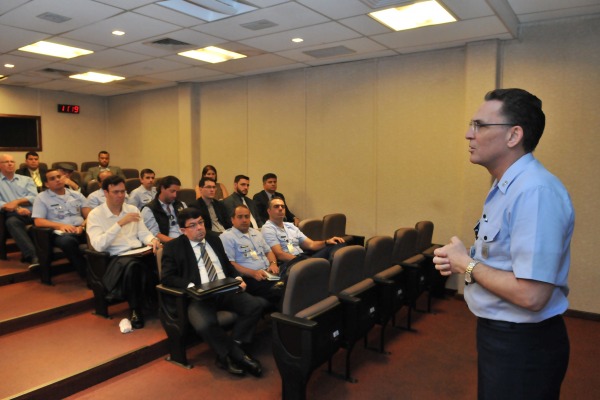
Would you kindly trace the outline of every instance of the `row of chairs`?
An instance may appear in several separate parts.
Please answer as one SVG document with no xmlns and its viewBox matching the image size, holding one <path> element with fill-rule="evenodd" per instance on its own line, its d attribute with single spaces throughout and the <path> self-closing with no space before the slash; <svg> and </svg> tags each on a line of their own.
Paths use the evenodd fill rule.
<svg viewBox="0 0 600 400">
<path fill-rule="evenodd" d="M 306 385 L 314 369 L 328 361 L 328 369 L 331 373 L 331 358 L 341 347 L 346 349 L 345 379 L 355 382 L 350 373 L 350 357 L 355 344 L 363 337 L 366 348 L 368 334 L 375 324 L 381 325 L 379 352 L 384 353 L 384 339 L 386 327 L 391 319 L 395 325 L 395 315 L 404 306 L 408 306 L 407 328 L 410 329 L 410 314 L 419 296 L 426 287 L 430 256 L 436 246 L 431 243 L 433 224 L 428 221 L 421 221 L 416 228 L 401 228 L 396 231 L 394 237 L 378 236 L 369 239 L 364 247 L 353 245 L 339 249 L 334 256 L 330 267 L 326 260 L 308 259 L 291 268 L 281 312 L 272 314 L 273 328 L 273 351 L 282 380 L 283 399 L 305 399 Z M 427 244 L 426 253 L 421 253 L 418 244 Z"/>
</svg>

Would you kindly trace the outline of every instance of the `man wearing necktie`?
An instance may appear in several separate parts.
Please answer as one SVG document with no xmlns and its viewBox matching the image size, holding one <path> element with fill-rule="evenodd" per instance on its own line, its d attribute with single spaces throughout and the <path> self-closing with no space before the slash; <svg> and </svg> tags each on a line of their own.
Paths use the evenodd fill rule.
<svg viewBox="0 0 600 400">
<path fill-rule="evenodd" d="M 46 182 L 46 174 L 47 170 L 40 168 L 39 155 L 35 151 L 31 151 L 26 153 L 25 158 L 25 167 L 19 168 L 16 172 L 17 174 L 31 177 L 36 185 L 38 192 L 44 191 L 45 187 L 44 186 Z"/>
<path fill-rule="evenodd" d="M 250 184 L 249 177 L 244 175 L 237 175 L 234 179 L 234 192 L 223 201 L 228 216 L 233 216 L 235 208 L 240 205 L 246 205 L 250 212 L 250 218 L 251 228 L 260 229 L 264 222 L 260 216 L 260 214 L 253 200 L 247 197 Z"/>
<path fill-rule="evenodd" d="M 261 363 L 244 352 L 240 345 L 251 343 L 256 324 L 262 313 L 262 302 L 257 298 L 241 290 L 238 294 L 229 292 L 204 300 L 190 299 L 187 312 L 189 320 L 195 330 L 217 354 L 216 365 L 235 375 L 242 375 L 247 372 L 259 377 L 262 373 Z M 240 275 L 229 261 L 217 234 L 206 230 L 202 212 L 196 208 L 187 208 L 178 213 L 177 220 L 183 235 L 165 244 L 162 259 L 162 272 L 161 283 L 166 286 L 183 289 L 200 285 L 212 280 L 232 277 L 241 280 L 240 286 L 243 290 L 247 287 Z M 238 315 L 231 334 L 229 336 L 218 323 L 217 313 L 220 309 L 234 312 Z"/>
<path fill-rule="evenodd" d="M 232 226 L 224 206 L 222 202 L 215 199 L 217 185 L 214 179 L 206 177 L 204 177 L 199 182 L 201 197 L 187 206 L 196 208 L 200 210 L 202 214 L 206 216 L 205 225 L 207 231 L 212 231 L 220 234 Z"/>
</svg>

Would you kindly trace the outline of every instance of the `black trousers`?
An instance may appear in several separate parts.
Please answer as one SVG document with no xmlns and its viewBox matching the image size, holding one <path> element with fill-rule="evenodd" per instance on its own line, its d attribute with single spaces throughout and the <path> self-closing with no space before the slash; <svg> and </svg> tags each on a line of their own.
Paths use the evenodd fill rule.
<svg viewBox="0 0 600 400">
<path fill-rule="evenodd" d="M 561 385 L 567 369 L 570 349 L 568 336 L 563 318 L 559 315 L 538 323 L 520 324 L 479 318 L 477 326 L 478 374 L 478 400 L 546 400 L 559 399 Z"/>
</svg>

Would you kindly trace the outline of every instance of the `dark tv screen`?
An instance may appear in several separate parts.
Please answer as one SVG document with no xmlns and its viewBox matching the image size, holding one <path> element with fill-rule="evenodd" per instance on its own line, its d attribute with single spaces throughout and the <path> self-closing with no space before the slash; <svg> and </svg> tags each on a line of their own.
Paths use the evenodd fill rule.
<svg viewBox="0 0 600 400">
<path fill-rule="evenodd" d="M 0 150 L 5 151 L 42 151 L 41 132 L 41 116 L 10 115 L 0 114 Z"/>
</svg>

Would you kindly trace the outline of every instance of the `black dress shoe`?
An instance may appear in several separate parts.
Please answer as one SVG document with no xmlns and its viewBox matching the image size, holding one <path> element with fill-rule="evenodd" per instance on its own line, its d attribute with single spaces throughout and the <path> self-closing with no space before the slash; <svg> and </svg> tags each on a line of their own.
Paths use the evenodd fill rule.
<svg viewBox="0 0 600 400">
<path fill-rule="evenodd" d="M 247 372 L 257 377 L 260 377 L 262 373 L 262 367 L 259 361 L 250 357 L 249 355 L 245 354 L 240 360 L 236 360 L 239 366 L 243 368 Z"/>
<path fill-rule="evenodd" d="M 130 320 L 131 324 L 134 329 L 142 329 L 144 326 L 144 319 L 143 315 L 140 311 L 136 310 L 132 310 L 131 313 Z"/>
<path fill-rule="evenodd" d="M 231 374 L 241 376 L 245 375 L 245 371 L 241 368 L 227 355 L 223 357 L 217 356 L 216 365 L 220 368 L 225 370 Z"/>
</svg>

